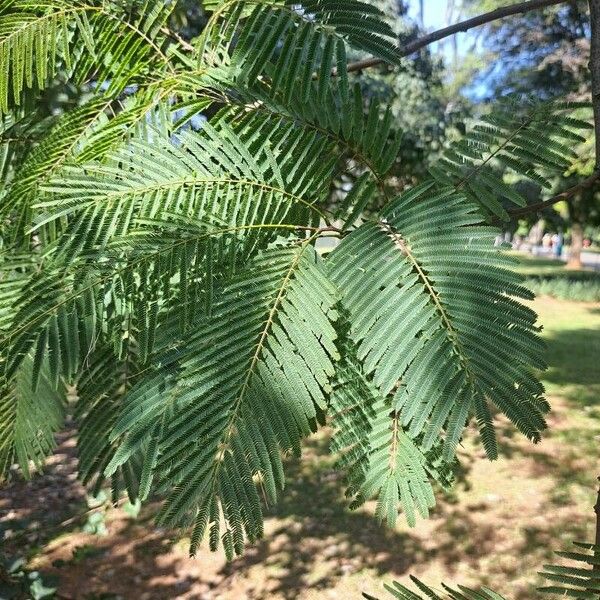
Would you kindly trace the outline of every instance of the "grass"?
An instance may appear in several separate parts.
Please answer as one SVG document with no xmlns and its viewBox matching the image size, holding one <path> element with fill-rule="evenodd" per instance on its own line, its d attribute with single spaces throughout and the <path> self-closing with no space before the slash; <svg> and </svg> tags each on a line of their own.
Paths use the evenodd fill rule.
<svg viewBox="0 0 600 600">
<path fill-rule="evenodd" d="M 600 306 L 592 303 L 565 302 L 551 298 L 544 297 L 536 300 L 533 305 L 539 315 L 543 328 L 543 336 L 547 342 L 547 358 L 549 367 L 543 378 L 550 394 L 560 396 L 571 401 L 581 407 L 586 407 L 590 410 L 597 405 L 600 416 Z"/>
<path fill-rule="evenodd" d="M 520 262 L 515 268 L 516 271 L 526 276 L 543 276 L 547 275 L 558 276 L 562 275 L 566 273 L 565 264 L 560 261 L 542 257 L 536 257 L 518 252 L 508 253 Z"/>
<path fill-rule="evenodd" d="M 492 464 L 485 460 L 475 434 L 468 435 L 460 452 L 462 467 L 456 488 L 448 496 L 440 495 L 432 518 L 411 529 L 402 523 L 393 531 L 377 524 L 372 503 L 356 512 L 348 511 L 343 479 L 333 469 L 333 459 L 326 454 L 327 434 L 322 434 L 307 444 L 304 460 L 289 462 L 287 491 L 267 519 L 265 538 L 231 563 L 203 548 L 197 559 L 188 559 L 186 541 L 151 525 L 149 506 L 136 519 L 119 509 L 108 509 L 106 520 L 107 535 L 95 536 L 78 527 L 56 532 L 51 540 L 40 537 L 48 514 L 64 505 L 64 494 L 72 493 L 74 503 L 83 499 L 82 491 L 72 479 L 73 441 L 67 439 L 49 470 L 52 486 L 39 479 L 0 492 L 0 519 L 10 530 L 35 517 L 35 525 L 18 538 L 17 549 L 31 557 L 28 566 L 60 576 L 62 597 L 85 600 L 95 598 L 235 600 L 245 598 L 276 600 L 360 599 L 362 590 L 383 599 L 382 583 L 395 579 L 407 584 L 410 573 L 436 586 L 441 581 L 490 586 L 514 600 L 529 600 L 540 597 L 533 589 L 542 582 L 536 574 L 556 549 L 564 549 L 573 539 L 590 540 L 593 533 L 595 492 L 598 461 L 600 410 L 600 303 L 573 303 L 542 296 L 531 304 L 538 312 L 548 346 L 548 369 L 542 376 L 554 409 L 549 418 L 550 428 L 542 443 L 533 447 L 500 418 L 499 424 L 502 458 Z M 529 260 L 524 268 L 541 272 L 561 267 Z M 59 521 L 73 515 L 74 506 L 62 516 L 53 516 Z"/>
<path fill-rule="evenodd" d="M 541 257 L 533 257 L 519 253 L 514 253 L 520 264 L 515 269 L 526 276 L 526 285 L 538 295 L 546 295 L 561 299 L 569 300 L 595 302 L 600 301 L 600 272 L 589 269 L 570 270 L 565 268 L 565 264 L 560 261 Z"/>
</svg>

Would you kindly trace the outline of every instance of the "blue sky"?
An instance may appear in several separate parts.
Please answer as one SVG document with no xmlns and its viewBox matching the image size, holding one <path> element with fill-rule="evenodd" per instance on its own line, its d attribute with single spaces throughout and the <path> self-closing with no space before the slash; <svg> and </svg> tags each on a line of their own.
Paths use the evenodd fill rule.
<svg viewBox="0 0 600 600">
<path fill-rule="evenodd" d="M 447 0 L 425 0 L 424 5 L 424 20 L 426 28 L 437 29 L 443 27 L 446 23 L 444 22 L 447 9 Z M 419 4 L 418 0 L 411 0 L 408 2 L 409 6 L 409 14 L 416 19 L 418 14 Z"/>
<path fill-rule="evenodd" d="M 455 9 L 448 22 L 448 0 L 424 0 L 424 26 L 426 31 L 434 31 L 465 19 L 464 15 L 459 15 L 460 0 L 454 0 Z M 481 41 L 476 39 L 475 30 L 455 34 L 458 57 L 472 51 L 474 42 L 476 42 L 476 51 L 481 51 Z M 432 51 L 441 51 L 446 59 L 447 66 L 451 68 L 453 56 L 452 36 L 439 43 L 430 45 Z M 484 96 L 487 91 L 486 83 L 482 81 L 471 88 L 467 93 L 475 99 Z M 419 0 L 408 0 L 409 12 L 409 17 L 418 22 Z"/>
<path fill-rule="evenodd" d="M 424 0 L 424 25 L 426 30 L 429 31 L 440 29 L 465 18 L 457 15 L 457 9 L 455 8 L 455 14 L 451 16 L 450 22 L 447 22 L 447 16 L 448 0 Z M 458 47 L 459 53 L 466 48 L 467 48 L 472 37 L 470 32 L 456 34 L 456 38 L 458 42 Z M 418 20 L 419 4 L 419 0 L 408 0 L 409 12 L 409 16 L 416 21 Z M 442 48 L 450 48 L 450 43 L 442 44 Z M 454 6 L 460 7 L 460 1 L 455 1 Z M 434 50 L 438 45 L 436 44 L 431 46 Z M 452 38 L 447 38 L 448 41 Z"/>
</svg>

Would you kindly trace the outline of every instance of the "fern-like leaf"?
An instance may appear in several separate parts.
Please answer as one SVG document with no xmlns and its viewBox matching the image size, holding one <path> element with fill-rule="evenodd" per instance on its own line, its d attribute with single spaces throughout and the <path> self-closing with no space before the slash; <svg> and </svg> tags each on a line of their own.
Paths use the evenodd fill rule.
<svg viewBox="0 0 600 600">
<path fill-rule="evenodd" d="M 551 188 L 549 176 L 565 172 L 576 155 L 572 148 L 573 141 L 586 141 L 577 130 L 590 130 L 590 123 L 568 116 L 572 108 L 567 104 L 555 102 L 524 101 L 511 95 L 497 102 L 490 114 L 486 115 L 466 133 L 463 139 L 453 143 L 443 156 L 431 169 L 431 173 L 441 187 L 453 186 L 481 208 L 484 215 L 494 215 L 506 221 L 509 217 L 505 207 L 512 205 L 524 206 L 527 200 L 511 185 L 504 182 L 503 173 L 508 172 L 530 181 L 543 188 Z"/>
<path fill-rule="evenodd" d="M 430 478 L 449 484 L 449 468 L 440 462 L 437 451 L 421 452 L 418 441 L 412 439 L 403 428 L 400 422 L 400 416 L 363 373 L 354 343 L 343 333 L 338 344 L 343 357 L 337 366 L 333 392 L 331 396 L 332 424 L 334 431 L 332 439 L 332 451 L 339 453 L 338 467 L 346 471 L 349 484 L 347 495 L 353 498 L 352 507 L 356 507 L 373 497 L 378 499 L 376 514 L 381 521 L 386 521 L 390 527 L 395 525 L 399 506 L 403 511 L 410 526 L 415 526 L 417 512 L 423 519 L 428 517 L 430 508 L 436 503 Z"/>
<path fill-rule="evenodd" d="M 107 469 L 108 474 L 127 461 L 140 444 L 147 443 L 154 449 L 143 467 L 159 479 L 159 488 L 169 493 L 159 519 L 166 524 L 193 523 L 192 550 L 194 554 L 207 526 L 211 529 L 211 547 L 216 547 L 221 519 L 224 523 L 223 545 L 227 554 L 242 552 L 244 535 L 253 540 L 262 535 L 261 495 L 271 504 L 284 484 L 280 451 L 300 451 L 300 439 L 312 431 L 326 406 L 326 395 L 337 355 L 330 319 L 335 319 L 333 288 L 324 277 L 318 256 L 306 241 L 294 247 L 274 249 L 261 254 L 251 267 L 226 284 L 213 303 L 211 316 L 199 321 L 184 340 L 158 358 L 157 369 L 129 394 L 112 436 L 126 436 Z M 165 330 L 162 344 L 172 346 L 173 332 Z"/>
<path fill-rule="evenodd" d="M 549 594 L 557 598 L 574 598 L 578 600 L 597 600 L 600 594 L 600 548 L 592 544 L 573 542 L 578 547 L 578 551 L 556 552 L 557 556 L 573 561 L 574 566 L 546 565 L 540 575 L 555 585 L 541 587 L 537 590 L 544 594 Z M 385 589 L 390 593 L 391 597 L 401 600 L 506 600 L 503 596 L 486 587 L 476 590 L 459 585 L 457 590 L 442 583 L 443 590 L 434 590 L 412 575 L 411 579 L 418 593 L 399 583 L 384 584 Z M 368 600 L 378 600 L 367 593 L 362 594 Z"/>
<path fill-rule="evenodd" d="M 251 145 L 223 121 L 216 129 L 206 123 L 201 134 L 189 132 L 182 133 L 178 144 L 166 139 L 157 132 L 150 132 L 150 141 L 133 140 L 122 150 L 111 155 L 107 163 L 85 165 L 66 169 L 63 176 L 44 186 L 49 198 L 35 206 L 46 211 L 38 219 L 37 227 L 67 217 L 72 217 L 64 236 L 61 250 L 69 260 L 82 251 L 105 246 L 109 239 L 125 235 L 137 219 L 159 219 L 166 214 L 188 215 L 198 220 L 232 225 L 253 224 L 257 226 L 255 235 L 248 238 L 248 245 L 255 244 L 260 236 L 259 224 L 280 222 L 295 209 L 299 225 L 304 223 L 311 212 L 322 214 L 315 205 L 324 194 L 323 177 L 332 167 L 332 160 L 319 161 L 328 146 L 306 137 L 292 126 L 264 129 L 259 145 Z M 306 146 L 302 157 L 296 154 L 295 149 L 303 142 Z"/>
<path fill-rule="evenodd" d="M 384 584 L 385 589 L 389 592 L 390 598 L 394 598 L 398 600 L 506 600 L 505 598 L 494 591 L 486 587 L 475 590 L 460 585 L 457 590 L 451 588 L 443 584 L 443 591 L 435 590 L 426 585 L 415 577 L 411 576 L 411 580 L 420 593 L 413 592 L 412 590 L 398 582 L 394 582 L 391 584 Z M 363 596 L 368 600 L 378 600 L 369 594 L 363 593 Z"/>
<path fill-rule="evenodd" d="M 92 492 L 94 496 L 98 493 L 105 481 L 104 472 L 107 465 L 113 457 L 118 447 L 118 441 L 111 441 L 110 435 L 122 406 L 123 399 L 136 382 L 136 376 L 139 370 L 136 354 L 135 341 L 127 338 L 119 349 L 105 342 L 96 344 L 94 350 L 87 358 L 88 365 L 77 383 L 77 399 L 75 418 L 78 425 L 77 443 L 79 476 L 85 485 L 93 483 Z M 121 490 L 124 486 L 132 501 L 137 497 L 140 480 L 139 457 L 135 457 L 119 468 L 112 478 L 113 500 L 118 500 Z"/>
<path fill-rule="evenodd" d="M 291 98 L 292 93 L 307 102 L 313 87 L 313 78 L 317 79 L 317 98 L 321 101 L 326 98 L 334 68 L 342 77 L 346 77 L 346 43 L 358 50 L 377 55 L 393 64 L 399 64 L 398 50 L 393 30 L 382 20 L 382 13 L 375 7 L 357 0 L 320 0 L 297 2 L 290 0 L 280 3 L 248 2 L 237 0 L 231 0 L 221 4 L 215 11 L 200 39 L 198 53 L 199 66 L 218 65 L 225 68 L 238 83 L 249 83 L 268 78 L 273 90 L 280 90 L 284 97 Z"/>
<path fill-rule="evenodd" d="M 55 433 L 62 427 L 65 411 L 66 396 L 64 386 L 60 385 L 56 386 L 49 375 L 47 363 L 38 364 L 38 359 L 28 356 L 21 364 L 14 378 L 8 380 L 3 378 L 0 385 L 0 479 L 8 472 L 12 464 L 16 462 L 25 476 L 30 477 L 30 461 L 37 470 L 42 468 L 45 459 L 55 448 Z M 37 391 L 32 391 L 31 380 L 37 380 Z"/>
<path fill-rule="evenodd" d="M 171 68 L 167 57 L 155 39 L 173 7 L 166 3 L 148 0 L 138 16 L 118 2 L 108 1 L 97 5 L 61 0 L 48 0 L 42 3 L 29 0 L 5 0 L 0 6 L 0 112 L 8 112 L 12 105 L 19 105 L 24 89 L 43 89 L 61 65 L 76 80 L 85 81 L 91 76 L 100 81 L 109 80 L 109 88 L 122 89 L 124 80 L 149 68 L 156 60 L 166 69 Z M 109 53 L 111 61 L 102 59 Z"/>
<path fill-rule="evenodd" d="M 542 398 L 543 389 L 531 367 L 544 368 L 542 343 L 536 335 L 535 314 L 512 297 L 530 298 L 531 294 L 520 283 L 520 278 L 509 270 L 511 261 L 492 246 L 497 230 L 480 225 L 476 207 L 451 189 L 441 193 L 432 193 L 431 184 L 426 184 L 399 197 L 386 208 L 380 221 L 367 223 L 350 234 L 332 253 L 328 262 L 332 278 L 342 291 L 344 304 L 351 314 L 351 335 L 358 345 L 358 357 L 382 395 L 393 393 L 393 409 L 399 412 L 402 423 L 413 437 L 423 434 L 423 448 L 432 448 L 445 430 L 444 454 L 447 460 L 452 458 L 469 415 L 475 413 L 486 452 L 492 459 L 497 455 L 490 403 L 498 407 L 531 440 L 538 441 L 545 424 L 543 416 L 549 406 Z"/>
<path fill-rule="evenodd" d="M 574 542 L 577 551 L 560 551 L 555 553 L 558 557 L 569 560 L 572 564 L 564 565 L 558 565 L 554 564 L 544 565 L 544 571 L 539 574 L 548 581 L 553 585 L 540 587 L 539 591 L 545 594 L 551 594 L 562 597 L 576 598 L 581 600 L 588 599 L 597 599 L 600 595 L 600 547 L 587 543 Z"/>
</svg>

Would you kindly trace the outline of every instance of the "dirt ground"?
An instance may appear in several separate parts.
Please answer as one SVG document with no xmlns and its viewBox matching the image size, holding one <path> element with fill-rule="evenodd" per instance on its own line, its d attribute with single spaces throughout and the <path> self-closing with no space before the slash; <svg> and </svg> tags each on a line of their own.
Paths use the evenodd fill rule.
<svg viewBox="0 0 600 600">
<path fill-rule="evenodd" d="M 600 471 L 597 455 L 600 415 L 600 368 L 584 374 L 585 406 L 578 399 L 578 386 L 562 363 L 552 365 L 547 375 L 553 407 L 549 433 L 542 443 L 533 447 L 507 426 L 501 425 L 502 458 L 494 463 L 486 461 L 474 435 L 470 435 L 460 451 L 462 466 L 458 484 L 450 494 L 441 494 L 432 518 L 411 529 L 402 523 L 393 531 L 377 524 L 372 505 L 355 512 L 348 511 L 343 482 L 326 453 L 326 433 L 309 442 L 302 462 L 289 463 L 288 486 L 280 504 L 269 514 L 264 539 L 231 563 L 205 549 L 194 560 L 187 557 L 187 540 L 152 525 L 153 506 L 145 507 L 136 518 L 121 508 L 102 506 L 88 514 L 85 492 L 75 478 L 76 461 L 73 437 L 64 435 L 44 474 L 27 483 L 17 480 L 0 490 L 0 541 L 5 552 L 28 557 L 28 566 L 59 578 L 58 598 L 75 600 L 144 599 L 228 600 L 359 599 L 363 590 L 383 599 L 382 583 L 394 579 L 406 582 L 410 573 L 436 586 L 439 581 L 489 585 L 514 600 L 530 600 L 540 597 L 533 589 L 542 583 L 537 573 L 556 549 L 565 548 L 573 540 L 592 540 L 596 475 Z M 82 530 L 93 512 L 104 513 L 105 535 L 99 535 Z M 568 308 L 567 303 L 547 301 L 540 312 L 548 321 Z M 585 320 L 592 351 L 599 347 L 600 316 L 594 321 Z M 547 331 L 550 344 L 562 331 Z M 600 305 L 586 305 L 585 310 L 600 313 Z"/>
</svg>

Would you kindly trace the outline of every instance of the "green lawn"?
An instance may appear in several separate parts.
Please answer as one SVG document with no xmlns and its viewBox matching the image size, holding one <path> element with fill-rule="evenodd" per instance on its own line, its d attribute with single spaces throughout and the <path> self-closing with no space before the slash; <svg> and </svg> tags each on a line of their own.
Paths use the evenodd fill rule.
<svg viewBox="0 0 600 600">
<path fill-rule="evenodd" d="M 566 268 L 564 262 L 542 257 L 534 257 L 521 253 L 511 253 L 518 262 L 516 269 L 526 277 L 526 285 L 540 296 L 551 296 L 559 299 L 581 301 L 600 301 L 600 272 L 589 269 L 570 270 Z"/>
<path fill-rule="evenodd" d="M 517 252 L 508 253 L 520 263 L 515 268 L 515 270 L 527 276 L 535 276 L 554 275 L 558 276 L 566 274 L 565 264 L 560 261 L 542 257 L 537 257 Z"/>
<path fill-rule="evenodd" d="M 567 304 L 535 290 L 538 297 L 533 306 L 538 313 L 543 327 L 543 336 L 548 344 L 547 358 L 549 369 L 543 376 L 549 393 L 558 395 L 586 406 L 600 404 L 600 308 L 597 304 L 585 302 L 571 302 Z M 533 257 L 519 253 L 512 253 L 520 262 L 516 270 L 527 276 L 527 281 L 567 282 L 572 286 L 574 282 L 587 282 L 600 288 L 600 273 L 588 270 L 578 270 L 574 271 L 565 269 L 564 263 L 543 257 Z"/>
<path fill-rule="evenodd" d="M 533 305 L 540 317 L 540 321 L 543 325 L 543 336 L 548 344 L 547 356 L 549 368 L 543 377 L 550 394 L 561 396 L 582 406 L 592 407 L 597 404 L 600 410 L 600 306 L 594 303 L 564 302 L 546 297 L 539 297 Z"/>
</svg>

